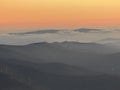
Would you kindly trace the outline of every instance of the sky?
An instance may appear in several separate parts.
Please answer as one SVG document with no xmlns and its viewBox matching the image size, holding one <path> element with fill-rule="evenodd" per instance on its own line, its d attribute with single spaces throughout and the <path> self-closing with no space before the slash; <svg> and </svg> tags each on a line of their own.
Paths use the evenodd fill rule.
<svg viewBox="0 0 120 90">
<path fill-rule="evenodd" d="M 83 27 L 119 27 L 120 21 L 120 0 L 0 0 L 0 31 L 6 31 L 13 30 L 17 31 L 24 30 L 22 31 L 29 30 L 43 29 L 56 28 L 70 28 L 68 29 Z"/>
</svg>

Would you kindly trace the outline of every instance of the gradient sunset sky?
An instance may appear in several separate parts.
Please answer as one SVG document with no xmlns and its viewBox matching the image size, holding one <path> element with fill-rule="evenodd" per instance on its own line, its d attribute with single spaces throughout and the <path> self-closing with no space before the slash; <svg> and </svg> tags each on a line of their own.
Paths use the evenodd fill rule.
<svg viewBox="0 0 120 90">
<path fill-rule="evenodd" d="M 32 29 L 49 28 L 69 28 L 88 27 L 119 27 L 120 23 L 120 0 L 0 0 L 0 30 L 13 30 L 11 29 L 18 30 Z"/>
</svg>

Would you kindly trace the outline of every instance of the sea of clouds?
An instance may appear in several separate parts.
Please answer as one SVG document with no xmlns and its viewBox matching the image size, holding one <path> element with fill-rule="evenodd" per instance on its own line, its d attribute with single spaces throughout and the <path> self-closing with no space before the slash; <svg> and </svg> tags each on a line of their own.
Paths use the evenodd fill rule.
<svg viewBox="0 0 120 90">
<path fill-rule="evenodd" d="M 62 30 L 58 29 L 60 30 L 55 29 L 39 30 L 28 31 L 24 32 L 26 31 L 16 32 L 8 32 L 0 33 L 0 44 L 18 45 L 23 45 L 31 43 L 42 42 L 58 42 L 69 41 L 86 42 L 93 42 L 104 43 L 109 42 L 109 43 L 113 42 L 116 43 L 120 42 L 120 30 L 118 29 L 106 30 L 108 29 L 99 29 L 83 28 L 79 28 L 81 29 L 67 30 Z"/>
</svg>

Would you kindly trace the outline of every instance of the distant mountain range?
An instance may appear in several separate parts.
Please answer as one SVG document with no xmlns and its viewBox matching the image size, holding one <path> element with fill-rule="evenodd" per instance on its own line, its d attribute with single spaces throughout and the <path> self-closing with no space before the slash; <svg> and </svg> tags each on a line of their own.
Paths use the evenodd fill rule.
<svg viewBox="0 0 120 90">
<path fill-rule="evenodd" d="M 14 60 L 27 61 L 35 63 L 63 63 L 77 66 L 81 66 L 87 68 L 93 69 L 102 68 L 106 68 L 101 71 L 103 71 L 109 67 L 111 72 L 111 68 L 115 68 L 110 64 L 114 64 L 114 58 L 112 63 L 109 62 L 109 57 L 113 54 L 119 54 L 119 50 L 117 50 L 111 47 L 110 46 L 93 43 L 88 43 L 70 42 L 64 42 L 60 43 L 56 42 L 52 43 L 43 42 L 41 43 L 37 43 L 21 46 L 16 46 L 4 45 L 0 45 L 0 58 L 6 59 L 11 60 L 9 59 Z M 108 62 L 110 63 L 107 63 Z M 99 64 L 100 63 L 102 64 Z"/>
<path fill-rule="evenodd" d="M 20 83 L 23 85 L 28 88 L 26 90 L 29 88 L 33 90 L 85 90 L 119 90 L 120 88 L 119 84 L 120 82 L 120 76 L 119 78 L 120 72 L 120 51 L 111 47 L 111 46 L 94 43 L 89 43 L 69 42 L 57 42 L 51 43 L 44 42 L 40 43 L 35 43 L 27 45 L 20 46 L 8 45 L 0 45 L 0 71 L 3 76 L 8 75 L 7 77 L 11 77 L 7 80 L 11 82 L 10 78 L 12 77 L 13 79 L 12 81 L 16 80 L 20 85 Z M 16 89 L 19 90 L 24 90 L 22 89 Z M 3 77 L 1 76 L 0 76 L 1 79 Z M 6 90 L 10 90 L 12 89 L 8 89 Z M 1 85 L 0 88 L 2 88 Z"/>
</svg>

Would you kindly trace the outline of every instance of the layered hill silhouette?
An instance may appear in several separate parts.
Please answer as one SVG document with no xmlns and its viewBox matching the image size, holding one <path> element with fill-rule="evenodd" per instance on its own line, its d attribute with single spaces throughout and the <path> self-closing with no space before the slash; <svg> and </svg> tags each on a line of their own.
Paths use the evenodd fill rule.
<svg viewBox="0 0 120 90">
<path fill-rule="evenodd" d="M 0 88 L 4 90 L 10 90 L 13 88 L 12 90 L 17 87 L 17 89 L 15 90 L 25 90 L 21 88 L 23 88 L 30 90 L 83 90 L 118 90 L 120 89 L 119 82 L 120 84 L 120 79 L 119 75 L 120 75 L 119 69 L 120 71 L 119 63 L 120 55 L 119 51 L 109 46 L 93 43 L 88 43 L 68 42 L 58 42 L 50 43 L 45 42 L 41 43 L 36 43 L 22 46 L 4 45 L 0 45 L 0 78 L 3 79 L 5 86 L 9 86 L 8 87 L 7 89 L 1 84 Z"/>
<path fill-rule="evenodd" d="M 113 71 L 114 66 L 115 62 L 114 63 L 115 59 L 117 62 L 116 63 L 120 64 L 119 63 L 119 58 L 114 57 L 113 55 L 116 54 L 119 56 L 119 51 L 111 47 L 104 45 L 93 43 L 87 43 L 69 42 L 65 42 L 57 43 L 59 42 L 51 43 L 44 42 L 40 43 L 36 43 L 22 46 L 16 46 L 4 45 L 0 45 L 0 58 L 3 59 L 10 60 L 11 63 L 12 61 L 17 63 L 16 60 L 25 61 L 36 63 L 62 63 L 71 65 L 80 66 L 98 71 L 107 72 L 112 73 Z M 119 69 L 118 71 L 114 71 L 119 73 Z"/>
</svg>

